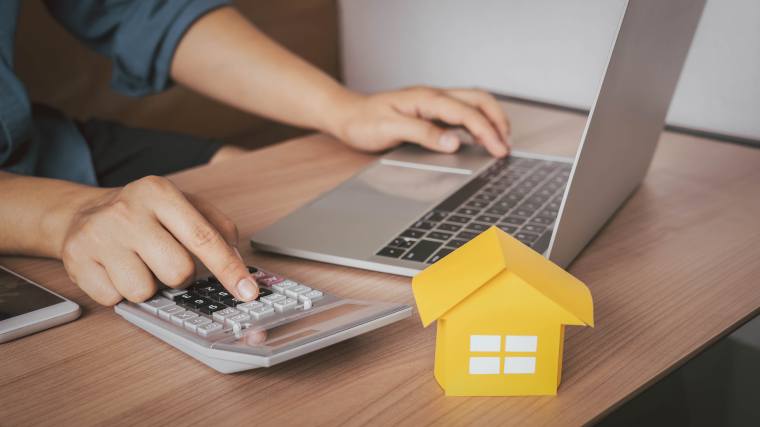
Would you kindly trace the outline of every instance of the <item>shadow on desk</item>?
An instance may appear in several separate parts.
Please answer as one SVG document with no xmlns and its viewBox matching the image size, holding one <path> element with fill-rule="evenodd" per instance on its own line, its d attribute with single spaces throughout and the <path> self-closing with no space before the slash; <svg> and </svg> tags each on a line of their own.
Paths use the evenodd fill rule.
<svg viewBox="0 0 760 427">
<path fill-rule="evenodd" d="M 637 426 L 739 426 L 760 425 L 760 315 L 721 340 L 635 398 L 628 402 L 597 424 L 598 427 Z"/>
</svg>

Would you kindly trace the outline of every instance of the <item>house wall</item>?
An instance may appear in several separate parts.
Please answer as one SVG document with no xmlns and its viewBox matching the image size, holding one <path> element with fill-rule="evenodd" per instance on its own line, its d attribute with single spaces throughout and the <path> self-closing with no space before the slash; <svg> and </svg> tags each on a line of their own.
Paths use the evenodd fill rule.
<svg viewBox="0 0 760 427">
<path fill-rule="evenodd" d="M 436 378 L 445 378 L 443 385 L 447 395 L 536 395 L 555 394 L 561 358 L 561 331 L 560 316 L 553 303 L 512 273 L 506 272 L 497 276 L 444 315 L 444 323 L 439 323 L 438 337 L 444 339 L 437 342 Z M 504 357 L 536 357 L 535 374 L 504 374 Z M 506 335 L 515 336 L 538 336 L 536 352 L 516 352 L 504 351 Z M 499 373 L 472 375 L 469 371 L 471 357 L 498 358 Z M 470 335 L 486 335 L 499 337 L 499 351 L 470 351 Z M 445 355 L 445 359 L 438 356 L 439 352 Z"/>
</svg>

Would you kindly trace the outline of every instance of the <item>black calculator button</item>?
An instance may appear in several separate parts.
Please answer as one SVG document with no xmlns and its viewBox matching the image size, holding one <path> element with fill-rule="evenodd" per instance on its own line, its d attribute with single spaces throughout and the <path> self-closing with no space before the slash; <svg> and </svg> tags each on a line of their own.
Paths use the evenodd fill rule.
<svg viewBox="0 0 760 427">
<path fill-rule="evenodd" d="M 377 255 L 382 256 L 394 258 L 397 258 L 403 254 L 405 250 L 403 249 L 392 247 L 385 247 L 378 252 Z"/>
<path fill-rule="evenodd" d="M 259 271 L 258 270 L 256 267 L 250 266 L 249 265 L 248 270 L 250 274 L 253 274 Z"/>
<path fill-rule="evenodd" d="M 181 305 L 188 304 L 193 300 L 195 299 L 195 295 L 191 292 L 187 292 L 176 296 L 174 300 L 176 303 Z"/>
<path fill-rule="evenodd" d="M 219 303 L 215 302 L 209 302 L 209 303 L 201 307 L 199 307 L 199 311 L 200 311 L 205 314 L 211 315 L 215 312 L 220 310 L 226 308 L 226 307 Z"/>
<path fill-rule="evenodd" d="M 270 295 L 274 292 L 271 289 L 263 287 L 259 287 L 259 297 L 256 299 L 266 296 Z"/>
</svg>

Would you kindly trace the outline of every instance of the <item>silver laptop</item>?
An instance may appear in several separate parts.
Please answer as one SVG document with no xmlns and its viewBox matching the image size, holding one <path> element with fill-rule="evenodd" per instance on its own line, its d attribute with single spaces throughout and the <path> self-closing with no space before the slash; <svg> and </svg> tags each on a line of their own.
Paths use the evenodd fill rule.
<svg viewBox="0 0 760 427">
<path fill-rule="evenodd" d="M 445 256 L 492 225 L 499 227 L 564 268 L 568 265 L 639 185 L 647 171 L 663 127 L 667 111 L 704 6 L 705 0 L 630 0 L 626 5 L 600 88 L 593 106 L 575 159 L 557 158 L 515 151 L 508 159 L 490 159 L 480 147 L 468 146 L 455 155 L 435 154 L 414 146 L 404 146 L 389 153 L 341 185 L 251 237 L 254 248 L 320 261 L 385 272 L 412 276 Z"/>
</svg>

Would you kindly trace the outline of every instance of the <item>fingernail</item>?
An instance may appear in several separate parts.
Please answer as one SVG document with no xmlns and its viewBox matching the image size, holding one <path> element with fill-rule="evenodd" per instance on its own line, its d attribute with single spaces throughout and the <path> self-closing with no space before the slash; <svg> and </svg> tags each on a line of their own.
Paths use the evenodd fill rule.
<svg viewBox="0 0 760 427">
<path fill-rule="evenodd" d="M 445 131 L 441 136 L 439 140 L 439 145 L 444 149 L 448 151 L 452 151 L 458 149 L 459 141 L 455 133 L 450 131 Z"/>
<path fill-rule="evenodd" d="M 252 300 L 256 298 L 258 294 L 258 289 L 254 281 L 249 277 L 241 280 L 237 285 L 237 289 L 240 296 L 242 300 L 248 301 Z"/>
</svg>

